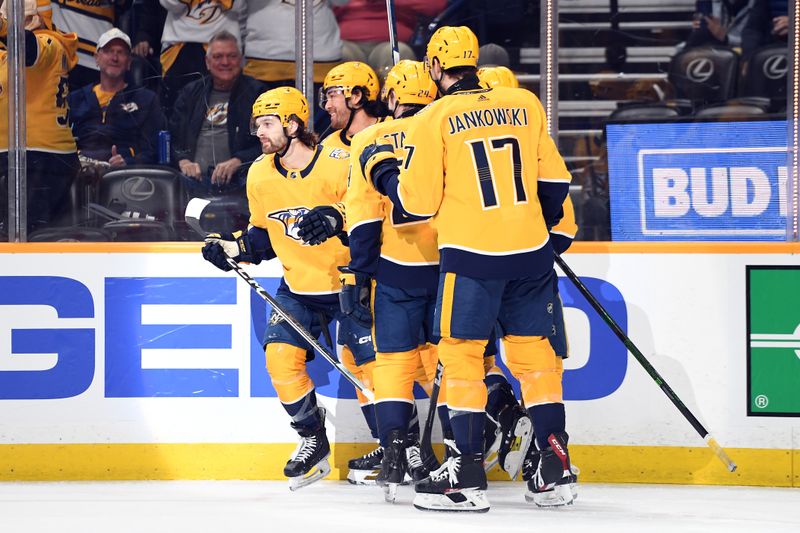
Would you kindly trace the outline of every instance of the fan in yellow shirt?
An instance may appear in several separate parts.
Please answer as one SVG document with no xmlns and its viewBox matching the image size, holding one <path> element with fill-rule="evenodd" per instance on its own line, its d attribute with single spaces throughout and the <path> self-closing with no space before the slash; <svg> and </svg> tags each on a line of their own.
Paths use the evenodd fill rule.
<svg viewBox="0 0 800 533">
<path fill-rule="evenodd" d="M 51 28 L 49 2 L 26 0 L 24 4 L 25 14 L 25 42 L 26 114 L 28 121 L 26 131 L 28 201 L 28 231 L 60 222 L 68 206 L 68 193 L 80 167 L 75 142 L 68 119 L 67 94 L 67 75 L 76 63 L 77 37 L 74 33 L 65 34 Z M 0 51 L 0 151 L 3 168 L 7 168 L 8 138 L 8 51 L 4 47 Z M 0 36 L 6 36 L 5 4 L 0 19 Z"/>
</svg>

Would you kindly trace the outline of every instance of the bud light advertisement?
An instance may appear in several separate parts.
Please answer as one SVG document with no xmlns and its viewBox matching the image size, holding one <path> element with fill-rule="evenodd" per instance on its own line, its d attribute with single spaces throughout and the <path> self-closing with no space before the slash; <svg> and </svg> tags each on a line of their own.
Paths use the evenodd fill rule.
<svg viewBox="0 0 800 533">
<path fill-rule="evenodd" d="M 606 126 L 608 154 L 612 241 L 784 241 L 786 237 L 787 195 L 787 124 L 784 119 L 734 122 L 689 122 L 634 124 L 610 124 Z"/>
</svg>

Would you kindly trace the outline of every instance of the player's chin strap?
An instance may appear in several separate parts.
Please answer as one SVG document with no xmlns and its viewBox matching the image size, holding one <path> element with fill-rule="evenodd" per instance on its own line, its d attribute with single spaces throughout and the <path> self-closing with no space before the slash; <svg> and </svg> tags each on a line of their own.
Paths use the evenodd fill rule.
<svg viewBox="0 0 800 533">
<path fill-rule="evenodd" d="M 297 138 L 296 136 L 289 135 L 285 127 L 284 129 L 284 133 L 286 136 L 288 140 L 285 146 L 282 150 L 278 152 L 278 157 L 283 158 L 288 151 L 290 147 L 293 140 Z"/>
</svg>

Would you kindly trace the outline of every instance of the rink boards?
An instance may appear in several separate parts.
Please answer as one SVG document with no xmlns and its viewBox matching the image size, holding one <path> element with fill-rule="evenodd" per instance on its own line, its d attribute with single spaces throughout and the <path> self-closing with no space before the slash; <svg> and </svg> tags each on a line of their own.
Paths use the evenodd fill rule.
<svg viewBox="0 0 800 533">
<path fill-rule="evenodd" d="M 220 272 L 200 259 L 198 244 L 103 244 L 0 245 L 0 480 L 143 479 L 277 479 L 296 439 L 266 375 L 260 341 L 268 313 L 262 301 L 233 274 Z M 564 380 L 572 458 L 582 469 L 582 481 L 696 483 L 800 486 L 800 246 L 795 244 L 640 244 L 576 243 L 564 258 L 673 389 L 740 466 L 735 474 L 728 473 L 682 416 L 566 278 L 559 279 L 571 347 Z M 309 366 L 328 413 L 335 475 L 343 475 L 347 460 L 372 446 L 352 390 L 320 356 Z M 249 269 L 270 291 L 275 289 L 281 266 L 274 262 Z"/>
</svg>

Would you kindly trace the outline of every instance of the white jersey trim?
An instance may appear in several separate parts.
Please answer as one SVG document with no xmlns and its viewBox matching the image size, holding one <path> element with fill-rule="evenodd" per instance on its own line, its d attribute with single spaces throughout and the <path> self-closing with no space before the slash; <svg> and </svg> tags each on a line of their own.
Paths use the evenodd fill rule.
<svg viewBox="0 0 800 533">
<path fill-rule="evenodd" d="M 450 244 L 443 244 L 439 246 L 440 251 L 448 248 L 460 250 L 480 255 L 493 256 L 505 256 L 536 251 L 544 247 L 549 240 L 549 235 L 542 243 L 536 246 L 524 249 L 511 250 L 500 252 L 493 252 L 456 245 Z"/>
<path fill-rule="evenodd" d="M 401 261 L 390 257 L 383 254 L 380 255 L 381 258 L 396 264 L 403 266 L 435 266 L 439 265 L 439 261 L 431 262 L 417 262 Z"/>
</svg>

